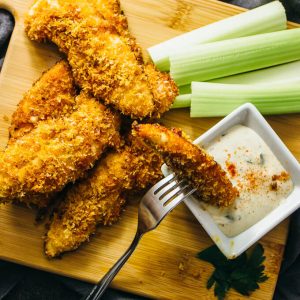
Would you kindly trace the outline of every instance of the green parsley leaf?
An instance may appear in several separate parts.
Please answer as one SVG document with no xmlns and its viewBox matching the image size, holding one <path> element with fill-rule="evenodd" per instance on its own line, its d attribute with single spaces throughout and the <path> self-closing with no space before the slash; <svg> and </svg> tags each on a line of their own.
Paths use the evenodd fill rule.
<svg viewBox="0 0 300 300">
<path fill-rule="evenodd" d="M 210 263 L 215 267 L 220 267 L 226 265 L 227 261 L 227 259 L 220 251 L 216 246 L 212 246 L 198 253 L 197 256 L 200 259 Z"/>
<path fill-rule="evenodd" d="M 264 250 L 261 244 L 257 244 L 249 256 L 245 252 L 238 257 L 232 260 L 228 260 L 220 251 L 217 246 L 214 245 L 197 254 L 198 258 L 210 263 L 216 268 L 207 282 L 207 289 L 214 287 L 214 293 L 218 300 L 222 300 L 225 298 L 226 294 L 231 287 L 241 294 L 249 296 L 254 291 L 259 288 L 259 284 L 267 280 L 268 278 L 264 273 L 265 266 L 261 264 L 265 261 Z"/>
<path fill-rule="evenodd" d="M 207 289 L 209 289 L 214 285 L 216 281 L 214 277 L 214 272 L 210 277 L 207 282 L 207 286 L 206 284 Z"/>
<path fill-rule="evenodd" d="M 249 265 L 254 266 L 254 267 L 259 265 L 262 264 L 265 259 L 264 252 L 264 250 L 261 244 L 257 244 L 249 258 L 248 263 Z"/>
</svg>

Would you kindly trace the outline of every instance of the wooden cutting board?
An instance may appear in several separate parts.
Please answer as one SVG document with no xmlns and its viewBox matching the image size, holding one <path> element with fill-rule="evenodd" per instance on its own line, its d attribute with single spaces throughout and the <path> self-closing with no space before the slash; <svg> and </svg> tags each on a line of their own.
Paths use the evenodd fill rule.
<svg viewBox="0 0 300 300">
<path fill-rule="evenodd" d="M 162 222 L 157 230 L 145 235 L 136 251 L 112 283 L 113 287 L 126 291 L 161 299 L 214 299 L 213 292 L 205 289 L 206 281 L 212 270 L 211 266 L 196 259 L 195 254 L 213 243 L 183 203 Z M 12 205 L 0 206 L 0 258 L 29 266 L 91 282 L 97 282 L 128 247 L 135 233 L 137 217 L 137 205 L 133 202 L 128 204 L 119 223 L 109 228 L 100 228 L 89 244 L 83 245 L 79 250 L 65 255 L 59 260 L 47 260 L 43 254 L 43 243 L 44 225 L 34 225 L 35 211 Z M 243 9 L 212 0 L 121 0 L 122 6 L 129 20 L 130 29 L 144 49 L 150 46 L 181 33 L 243 11 Z M 23 17 L 32 0 L 0 0 L 0 7 L 9 9 L 15 17 L 16 23 L 0 78 L 0 147 L 4 147 L 7 141 L 7 131 L 10 121 L 10 117 L 23 94 L 41 74 L 58 60 L 59 54 L 54 46 L 37 44 L 29 41 L 24 33 Z M 265 249 L 266 257 L 266 272 L 270 278 L 261 288 L 252 295 L 251 299 L 272 299 L 281 262 L 288 230 L 288 221 L 284 221 L 261 240 Z M 267 118 L 272 126 L 296 157 L 300 160 L 300 115 L 286 115 Z M 219 118 L 208 118 L 190 119 L 188 110 L 171 111 L 164 116 L 165 125 L 181 127 L 194 139 L 217 122 Z M 241 295 L 231 292 L 228 299 L 242 299 Z M 297 24 L 290 24 L 292 28 Z"/>
</svg>

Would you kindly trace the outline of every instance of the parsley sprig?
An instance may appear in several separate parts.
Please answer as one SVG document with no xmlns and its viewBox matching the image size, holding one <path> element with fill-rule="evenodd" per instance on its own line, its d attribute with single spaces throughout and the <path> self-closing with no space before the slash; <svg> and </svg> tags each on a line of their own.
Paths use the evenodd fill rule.
<svg viewBox="0 0 300 300">
<path fill-rule="evenodd" d="M 264 273 L 265 266 L 263 264 L 265 259 L 264 250 L 261 244 L 257 244 L 250 255 L 244 253 L 238 257 L 232 260 L 228 260 L 220 251 L 217 246 L 214 245 L 197 254 L 197 257 L 202 260 L 209 262 L 216 268 L 206 283 L 209 290 L 214 285 L 214 295 L 220 300 L 224 299 L 228 290 L 232 288 L 243 295 L 247 295 L 259 288 L 259 284 L 267 280 L 268 278 Z"/>
</svg>

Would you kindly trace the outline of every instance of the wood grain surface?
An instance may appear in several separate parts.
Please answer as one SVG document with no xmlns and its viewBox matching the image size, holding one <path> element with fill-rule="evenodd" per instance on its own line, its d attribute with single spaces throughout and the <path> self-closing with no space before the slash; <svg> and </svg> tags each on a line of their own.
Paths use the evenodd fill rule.
<svg viewBox="0 0 300 300">
<path fill-rule="evenodd" d="M 205 290 L 206 281 L 212 270 L 211 266 L 196 259 L 195 254 L 213 243 L 184 204 L 180 204 L 162 223 L 156 230 L 146 235 L 142 240 L 136 251 L 112 283 L 113 287 L 126 291 L 161 299 L 214 299 L 213 292 Z M 44 225 L 34 225 L 35 212 L 26 208 L 14 205 L 0 206 L 0 258 L 52 272 L 91 282 L 97 282 L 128 247 L 135 233 L 137 217 L 137 203 L 133 201 L 127 205 L 119 223 L 109 228 L 100 227 L 96 235 L 91 238 L 91 242 L 82 246 L 78 251 L 67 254 L 58 260 L 47 260 L 43 254 L 43 243 Z M 212 0 L 146 0 L 121 0 L 122 6 L 129 20 L 130 29 L 143 49 L 184 32 L 243 11 L 243 9 Z M 34 43 L 28 40 L 24 32 L 23 17 L 32 0 L 0 0 L 0 7 L 9 9 L 14 15 L 16 23 L 0 78 L 0 147 L 6 147 L 10 117 L 23 94 L 42 73 L 56 62 L 60 56 L 54 46 Z M 288 229 L 287 219 L 265 236 L 261 241 L 265 248 L 267 258 L 266 263 L 266 273 L 271 278 L 256 291 L 250 299 L 271 299 L 275 287 L 283 253 Z M 269 122 L 296 157 L 300 161 L 300 121 L 299 114 L 291 115 L 268 117 Z M 188 110 L 182 109 L 167 113 L 163 119 L 165 125 L 181 127 L 194 139 L 218 122 L 219 118 L 200 118 L 190 119 Z M 230 291 L 229 299 L 244 299 L 240 295 Z M 298 25 L 290 24 L 290 28 Z"/>
</svg>

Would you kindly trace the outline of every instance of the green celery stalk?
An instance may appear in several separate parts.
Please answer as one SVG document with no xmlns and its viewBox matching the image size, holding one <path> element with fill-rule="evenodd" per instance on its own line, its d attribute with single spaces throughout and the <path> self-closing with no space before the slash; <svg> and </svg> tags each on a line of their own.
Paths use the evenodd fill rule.
<svg viewBox="0 0 300 300">
<path fill-rule="evenodd" d="M 171 109 L 176 108 L 183 108 L 190 107 L 191 105 L 191 94 L 183 94 L 176 97 L 174 102 L 172 106 L 171 105 Z"/>
<path fill-rule="evenodd" d="M 174 102 L 171 107 L 171 109 L 176 108 L 181 108 L 190 107 L 191 103 L 191 85 L 187 85 L 179 87 L 179 95 L 175 98 Z"/>
<path fill-rule="evenodd" d="M 170 66 L 169 57 L 174 51 L 183 50 L 189 46 L 197 45 L 207 43 L 240 37 L 283 30 L 287 28 L 285 9 L 279 1 L 274 1 L 265 5 L 219 21 L 202 27 L 181 35 L 149 48 L 148 51 L 157 68 L 163 71 L 168 71 Z"/>
<path fill-rule="evenodd" d="M 210 82 L 218 83 L 235 84 L 254 84 L 285 83 L 295 83 L 297 80 L 300 84 L 300 60 L 293 62 L 284 64 L 263 69 L 249 72 L 216 79 L 209 81 Z M 171 108 L 176 108 L 189 107 L 191 103 L 191 84 L 179 87 L 180 94 L 175 100 Z"/>
<path fill-rule="evenodd" d="M 297 81 L 286 83 L 268 84 L 262 85 L 264 84 L 255 85 L 257 84 L 228 84 L 201 82 L 193 82 L 192 85 L 191 110 L 191 117 L 202 117 L 225 116 L 240 105 L 249 102 L 253 103 L 263 114 L 280 114 L 300 112 L 300 80 L 295 80 Z"/>
<path fill-rule="evenodd" d="M 171 68 L 171 74 L 176 83 L 180 86 L 188 84 L 194 81 L 206 81 L 231 75 L 264 68 L 289 62 L 300 60 L 300 28 L 245 37 L 192 47 L 184 52 L 177 53 L 170 56 Z"/>
<path fill-rule="evenodd" d="M 271 67 L 263 69 L 248 72 L 220 78 L 214 79 L 208 82 L 222 83 L 235 84 L 262 84 L 284 82 L 292 81 L 300 79 L 300 60 L 296 61 Z M 190 89 L 190 85 L 187 87 L 183 85 L 180 89 L 180 94 L 182 94 L 181 91 L 188 91 L 189 86 Z"/>
<path fill-rule="evenodd" d="M 191 92 L 191 86 L 189 83 L 188 85 L 182 86 L 179 87 L 179 93 L 180 95 L 185 94 L 190 94 Z"/>
</svg>

